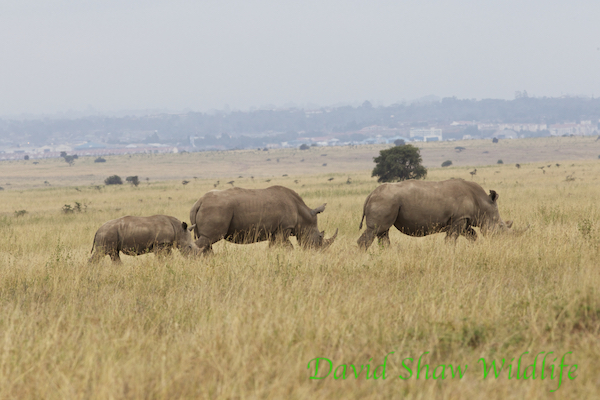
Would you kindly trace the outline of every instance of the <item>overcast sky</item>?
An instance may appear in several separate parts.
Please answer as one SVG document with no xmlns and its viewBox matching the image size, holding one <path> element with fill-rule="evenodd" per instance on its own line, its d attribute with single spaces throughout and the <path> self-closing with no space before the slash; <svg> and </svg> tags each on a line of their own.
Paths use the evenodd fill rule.
<svg viewBox="0 0 600 400">
<path fill-rule="evenodd" d="M 429 95 L 464 98 L 514 98 L 515 91 L 527 90 L 530 96 L 600 95 L 600 1 L 596 0 L 372 0 L 366 1 L 336 0 L 300 1 L 68 0 L 1 0 L 0 5 L 0 115 L 94 109 L 103 112 L 123 110 L 156 109 L 205 111 L 225 108 L 247 110 L 251 107 L 317 104 L 321 106 L 369 101 L 378 106 Z"/>
</svg>

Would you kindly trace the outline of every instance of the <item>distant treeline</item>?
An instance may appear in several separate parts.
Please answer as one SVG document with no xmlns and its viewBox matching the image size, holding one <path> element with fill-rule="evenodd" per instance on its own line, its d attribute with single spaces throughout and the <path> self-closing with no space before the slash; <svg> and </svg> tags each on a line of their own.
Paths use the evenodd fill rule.
<svg viewBox="0 0 600 400">
<path fill-rule="evenodd" d="M 188 143 L 188 137 L 204 137 L 203 143 L 220 143 L 219 136 L 234 137 L 273 133 L 290 140 L 300 135 L 312 137 L 341 132 L 354 132 L 371 125 L 377 125 L 392 128 L 403 126 L 426 126 L 430 124 L 448 124 L 454 121 L 472 121 L 496 123 L 544 123 L 551 124 L 570 121 L 593 120 L 596 124 L 600 118 L 600 99 L 574 97 L 562 98 L 541 98 L 521 97 L 510 101 L 493 99 L 471 100 L 452 97 L 435 102 L 390 105 L 386 107 L 374 107 L 367 101 L 357 108 L 349 106 L 316 110 L 291 109 L 279 110 L 260 110 L 248 112 L 222 112 L 206 113 L 192 112 L 180 115 L 166 114 L 138 117 L 103 117 L 93 116 L 75 119 L 0 120 L 0 139 L 21 142 L 26 141 L 39 145 L 58 140 L 73 140 L 92 135 L 99 140 L 117 142 L 129 132 L 157 132 L 156 136 L 148 134 L 147 140 L 159 140 L 164 143 Z"/>
</svg>

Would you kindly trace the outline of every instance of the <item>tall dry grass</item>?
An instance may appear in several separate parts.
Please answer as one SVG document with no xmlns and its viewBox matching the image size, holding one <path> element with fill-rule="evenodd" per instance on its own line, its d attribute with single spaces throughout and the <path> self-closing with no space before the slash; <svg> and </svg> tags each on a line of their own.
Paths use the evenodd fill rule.
<svg viewBox="0 0 600 400">
<path fill-rule="evenodd" d="M 195 200 L 213 187 L 214 180 L 197 179 L 184 186 L 178 181 L 142 183 L 139 187 L 67 187 L 0 191 L 0 398 L 341 398 L 594 398 L 599 394 L 600 346 L 599 197 L 599 162 L 568 162 L 540 170 L 541 164 L 479 167 L 473 180 L 498 192 L 501 217 L 514 220 L 516 227 L 532 226 L 524 236 L 481 237 L 473 244 L 461 237 L 455 245 L 445 245 L 443 234 L 414 239 L 391 231 L 391 248 L 381 249 L 375 243 L 365 254 L 356 247 L 363 200 L 378 185 L 368 172 L 353 174 L 349 185 L 345 174 L 280 177 L 268 183 L 263 179 L 236 179 L 235 185 L 258 188 L 281 183 L 298 191 L 310 207 L 328 202 L 326 211 L 319 216 L 319 226 L 330 234 L 339 227 L 338 241 L 326 252 L 270 248 L 264 243 L 250 245 L 216 244 L 214 256 L 187 260 L 177 252 L 166 258 L 122 256 L 123 265 L 112 265 L 108 257 L 97 265 L 87 265 L 94 232 L 104 221 L 124 215 L 170 214 L 185 221 Z M 536 353 L 554 351 L 555 378 L 542 380 L 539 360 L 535 380 L 509 379 L 505 370 L 499 378 L 484 377 L 480 358 L 515 363 L 526 350 L 521 364 L 530 366 Z M 315 371 L 306 367 L 314 357 L 327 357 L 335 365 L 348 364 L 348 379 L 310 380 Z M 349 365 L 371 365 L 371 371 L 387 357 L 386 379 L 354 378 Z M 468 365 L 463 378 L 431 379 L 432 370 L 440 365 Z M 466 167 L 429 170 L 428 179 L 471 178 Z M 577 364 L 576 379 L 569 379 L 566 367 L 559 390 L 556 368 L 565 352 L 567 365 Z M 429 365 L 429 379 L 416 378 L 417 359 L 426 352 L 422 359 Z M 81 212 L 64 213 L 63 206 L 80 204 Z M 401 363 L 410 356 L 411 378 Z"/>
</svg>

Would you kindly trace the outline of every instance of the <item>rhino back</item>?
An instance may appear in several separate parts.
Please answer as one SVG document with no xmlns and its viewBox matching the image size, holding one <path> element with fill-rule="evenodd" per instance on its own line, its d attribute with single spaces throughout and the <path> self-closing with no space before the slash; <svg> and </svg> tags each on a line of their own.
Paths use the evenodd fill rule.
<svg viewBox="0 0 600 400">
<path fill-rule="evenodd" d="M 452 220 L 467 219 L 476 221 L 483 212 L 488 212 L 489 200 L 480 185 L 456 179 L 439 182 L 433 182 L 409 180 L 395 184 L 391 184 L 389 192 L 400 202 L 397 224 L 410 232 L 418 230 L 429 229 L 433 230 L 447 226 Z"/>
<path fill-rule="evenodd" d="M 216 237 L 232 237 L 240 233 L 258 229 L 267 233 L 271 233 L 279 229 L 294 229 L 298 223 L 299 207 L 303 206 L 308 209 L 296 193 L 286 188 L 275 186 L 264 189 L 249 189 L 235 188 L 219 191 L 211 191 L 204 195 L 191 210 L 192 215 L 197 205 L 196 217 L 191 221 L 197 224 L 197 228 L 200 235 L 216 239 Z M 267 239 L 261 236 L 260 240 Z"/>
<path fill-rule="evenodd" d="M 175 218 L 162 215 L 157 215 L 149 217 L 143 217 L 127 216 L 120 219 L 118 225 L 118 233 L 120 249 L 150 249 L 156 244 L 166 244 L 173 243 L 176 239 L 176 235 L 172 219 Z"/>
</svg>

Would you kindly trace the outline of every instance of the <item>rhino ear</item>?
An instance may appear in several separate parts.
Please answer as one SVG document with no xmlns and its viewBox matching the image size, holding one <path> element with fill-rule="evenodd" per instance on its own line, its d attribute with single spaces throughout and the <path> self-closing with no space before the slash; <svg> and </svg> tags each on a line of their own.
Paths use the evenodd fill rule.
<svg viewBox="0 0 600 400">
<path fill-rule="evenodd" d="M 189 226 L 188 230 L 191 232 L 195 230 L 194 229 L 196 226 L 196 224 L 192 224 L 194 225 Z"/>
<path fill-rule="evenodd" d="M 314 216 L 318 214 L 323 212 L 325 209 L 326 203 L 325 203 L 320 206 L 312 210 L 311 211 L 311 215 Z"/>
<path fill-rule="evenodd" d="M 496 202 L 499 197 L 499 196 L 496 191 L 492 190 L 490 190 L 490 195 L 489 195 L 492 201 L 492 202 Z"/>
<path fill-rule="evenodd" d="M 182 226 L 183 230 L 187 230 L 187 226 L 188 227 L 186 222 L 182 222 Z"/>
</svg>

